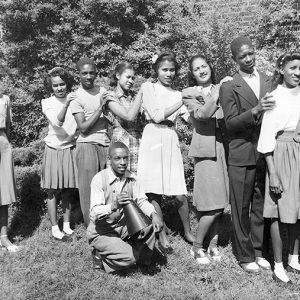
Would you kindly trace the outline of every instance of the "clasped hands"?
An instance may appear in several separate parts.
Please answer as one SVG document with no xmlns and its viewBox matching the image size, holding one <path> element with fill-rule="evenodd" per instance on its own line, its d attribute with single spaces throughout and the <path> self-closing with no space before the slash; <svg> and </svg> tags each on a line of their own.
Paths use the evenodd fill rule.
<svg viewBox="0 0 300 300">
<path fill-rule="evenodd" d="M 121 207 L 128 204 L 133 200 L 129 195 L 127 192 L 122 192 L 116 196 L 117 206 L 120 207 Z M 161 231 L 163 227 L 163 223 L 161 219 L 156 212 L 154 212 L 151 214 L 152 224 L 155 232 L 159 232 Z"/>
<path fill-rule="evenodd" d="M 258 103 L 252 110 L 253 115 L 257 116 L 261 114 L 266 111 L 271 110 L 274 108 L 276 103 L 274 98 L 272 94 L 268 93 L 266 93 L 266 95 L 259 100 Z"/>
</svg>

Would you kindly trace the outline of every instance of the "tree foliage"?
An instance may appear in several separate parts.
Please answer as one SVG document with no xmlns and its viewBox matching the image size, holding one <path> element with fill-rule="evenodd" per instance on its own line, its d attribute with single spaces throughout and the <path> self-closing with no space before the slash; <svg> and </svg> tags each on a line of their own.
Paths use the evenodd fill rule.
<svg viewBox="0 0 300 300">
<path fill-rule="evenodd" d="M 108 76 L 115 63 L 120 60 L 128 60 L 134 64 L 138 74 L 146 78 L 151 75 L 151 58 L 153 54 L 165 50 L 175 51 L 182 66 L 181 73 L 178 82 L 178 86 L 184 86 L 187 72 L 187 58 L 199 52 L 210 55 L 214 63 L 219 79 L 234 71 L 234 66 L 231 60 L 228 46 L 232 38 L 242 33 L 250 35 L 256 39 L 257 45 L 263 55 L 261 66 L 268 65 L 268 61 L 274 58 L 263 50 L 271 46 L 274 53 L 283 46 L 281 41 L 297 41 L 288 25 L 297 17 L 291 5 L 292 0 L 269 1 L 261 0 L 256 5 L 242 9 L 251 11 L 253 18 L 250 24 L 245 24 L 243 13 L 232 14 L 233 8 L 228 1 L 219 6 L 212 6 L 210 11 L 204 11 L 201 1 L 159 0 L 54 0 L 45 1 L 33 0 L 11 0 L 0 3 L 1 18 L 0 22 L 3 28 L 3 39 L 0 46 L 0 62 L 2 66 L 0 74 L 1 86 L 12 96 L 14 119 L 13 144 L 23 146 L 38 138 L 46 123 L 41 113 L 40 101 L 45 95 L 43 84 L 43 78 L 48 69 L 58 65 L 64 67 L 76 76 L 75 62 L 82 56 L 89 56 L 95 60 L 100 76 Z"/>
</svg>

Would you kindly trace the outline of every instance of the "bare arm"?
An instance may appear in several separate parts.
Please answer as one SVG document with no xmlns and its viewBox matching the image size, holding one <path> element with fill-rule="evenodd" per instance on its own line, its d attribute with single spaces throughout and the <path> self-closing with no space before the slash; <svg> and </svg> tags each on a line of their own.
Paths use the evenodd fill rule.
<svg viewBox="0 0 300 300">
<path fill-rule="evenodd" d="M 67 110 L 70 104 L 70 102 L 76 98 L 76 94 L 75 93 L 70 93 L 67 97 L 67 99 L 66 103 L 62 108 L 57 117 L 58 121 L 62 123 L 64 123 Z"/>
<path fill-rule="evenodd" d="M 142 92 L 138 93 L 134 101 L 132 106 L 128 109 L 127 109 L 115 101 L 109 101 L 109 97 L 112 97 L 112 95 L 108 95 L 107 98 L 108 103 L 107 105 L 112 112 L 117 116 L 124 120 L 129 121 L 134 121 L 140 109 L 141 105 L 141 101 L 142 97 L 141 98 L 141 93 Z"/>
<path fill-rule="evenodd" d="M 164 110 L 164 117 L 167 118 L 175 112 L 183 105 L 183 101 L 181 99 L 180 101 L 169 107 Z"/>
<path fill-rule="evenodd" d="M 283 191 L 283 189 L 277 174 L 275 169 L 273 157 L 273 153 L 266 153 L 265 156 L 266 161 L 268 169 L 269 179 L 269 187 L 271 191 L 272 192 L 276 194 L 281 194 Z"/>
</svg>

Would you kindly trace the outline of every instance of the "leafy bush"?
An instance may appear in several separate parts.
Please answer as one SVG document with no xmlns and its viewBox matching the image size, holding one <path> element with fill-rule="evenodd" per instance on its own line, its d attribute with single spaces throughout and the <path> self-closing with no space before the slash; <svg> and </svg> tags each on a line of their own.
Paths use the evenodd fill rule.
<svg viewBox="0 0 300 300">
<path fill-rule="evenodd" d="M 256 40 L 258 49 L 268 49 L 272 54 L 285 47 L 281 41 L 298 42 L 289 25 L 297 18 L 291 0 L 260 1 L 248 8 L 253 17 L 249 23 L 245 25 L 243 13 L 231 14 L 234 9 L 229 1 L 220 5 L 212 4 L 209 11 L 204 10 L 202 1 L 187 0 L 189 1 L 175 0 L 160 1 L 150 0 L 119 0 L 115 1 L 101 0 L 96 1 L 52 0 L 48 1 L 30 0 L 1 1 L 0 8 L 1 13 L 0 22 L 3 27 L 3 38 L 0 43 L 0 61 L 2 72 L 0 76 L 0 85 L 12 97 L 14 120 L 12 135 L 13 145 L 21 147 L 26 146 L 39 138 L 41 132 L 47 123 L 41 112 L 40 102 L 46 95 L 43 85 L 43 78 L 47 71 L 57 65 L 64 67 L 72 73 L 76 74 L 75 62 L 82 56 L 89 56 L 95 59 L 101 77 L 108 76 L 116 62 L 120 60 L 130 60 L 134 65 L 143 81 L 151 75 L 151 58 L 153 54 L 165 50 L 175 51 L 182 66 L 177 84 L 180 88 L 186 85 L 187 61 L 190 56 L 199 52 L 211 55 L 219 79 L 234 72 L 235 67 L 232 61 L 228 46 L 232 38 L 240 34 L 249 34 Z"/>
</svg>

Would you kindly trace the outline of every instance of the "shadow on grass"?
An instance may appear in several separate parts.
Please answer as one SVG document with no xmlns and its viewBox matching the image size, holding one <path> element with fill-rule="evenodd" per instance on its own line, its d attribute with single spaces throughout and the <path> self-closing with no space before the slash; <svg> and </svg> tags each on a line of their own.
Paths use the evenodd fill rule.
<svg viewBox="0 0 300 300">
<path fill-rule="evenodd" d="M 164 220 L 168 228 L 176 234 L 176 233 L 184 236 L 184 232 L 182 223 L 180 217 L 178 213 L 176 202 L 174 198 L 166 198 L 162 201 L 161 205 L 164 216 Z M 221 228 L 219 238 L 219 245 L 223 247 L 227 246 L 233 239 L 233 230 L 230 211 L 225 210 L 222 217 L 221 224 Z M 189 202 L 191 226 L 194 229 L 196 229 L 198 223 L 197 216 L 197 211 L 193 205 Z"/>
<path fill-rule="evenodd" d="M 29 167 L 16 167 L 16 177 L 18 196 L 17 201 L 12 206 L 10 213 L 10 229 L 9 233 L 10 237 L 22 236 L 24 238 L 31 236 L 35 230 L 39 227 L 42 219 L 46 212 L 45 200 L 47 195 L 45 191 L 40 188 L 40 167 L 37 165 Z M 79 203 L 78 191 L 74 190 L 71 196 L 72 202 L 71 222 L 76 224 L 82 222 L 82 215 Z M 62 211 L 59 205 L 58 208 L 58 215 L 59 223 L 61 226 L 62 220 Z M 60 196 L 58 193 L 57 198 L 57 204 L 60 200 Z"/>
<path fill-rule="evenodd" d="M 18 200 L 13 204 L 12 211 L 12 215 L 10 229 L 10 236 L 19 236 L 26 237 L 30 236 L 39 225 L 41 221 L 41 219 L 45 212 L 45 205 L 43 199 L 45 199 L 45 194 L 40 188 L 40 176 L 37 168 L 28 167 L 17 170 L 20 172 L 16 172 L 17 176 Z"/>
</svg>

